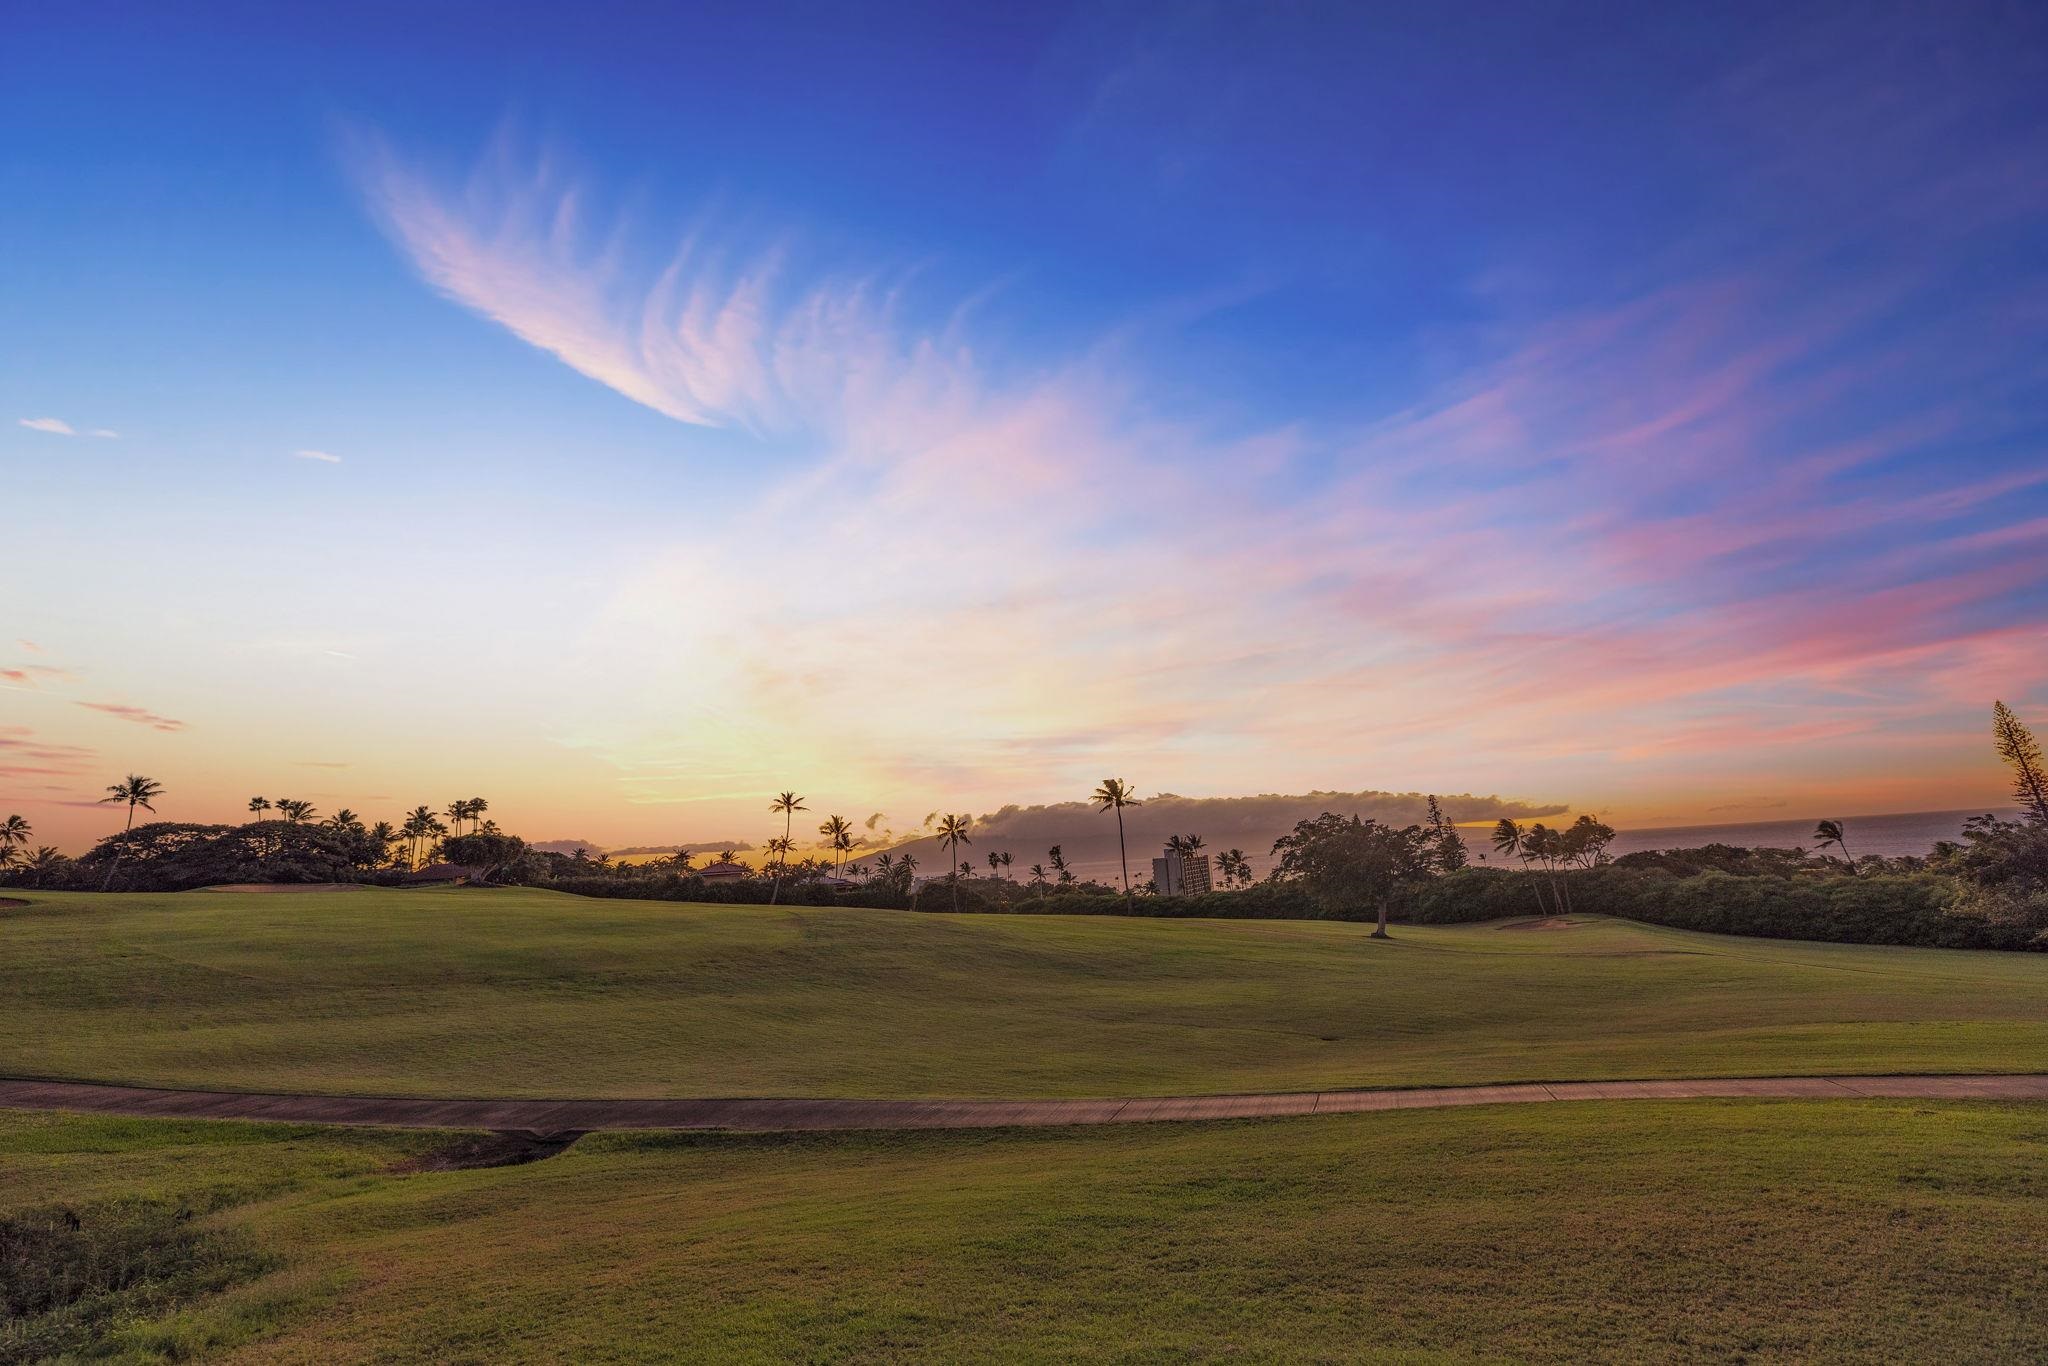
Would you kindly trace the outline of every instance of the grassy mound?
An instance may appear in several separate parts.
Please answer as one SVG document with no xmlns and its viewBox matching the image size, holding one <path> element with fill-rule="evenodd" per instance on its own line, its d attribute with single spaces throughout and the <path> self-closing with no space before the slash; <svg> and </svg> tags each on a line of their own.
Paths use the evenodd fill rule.
<svg viewBox="0 0 2048 1366">
<path fill-rule="evenodd" d="M 1405 927 L 1386 943 L 1347 923 L 1130 920 L 594 901 L 539 892 L 454 890 L 303 894 L 47 895 L 0 914 L 0 1073 L 180 1086 L 423 1095 L 630 1096 L 677 1095 L 1061 1096 L 1217 1092 L 1514 1080 L 1844 1072 L 2037 1070 L 2048 1053 L 2048 957 L 1725 938 L 1599 918 L 1535 934 L 1486 925 Z"/>
<path fill-rule="evenodd" d="M 523 1166 L 405 1174 L 403 1157 L 443 1136 L 349 1135 L 347 1149 L 308 1131 L 233 1124 L 181 1125 L 0 1113 L 0 1215 L 9 1199 L 189 1198 L 215 1184 L 269 1193 L 214 1217 L 222 1232 L 281 1260 L 284 1268 L 92 1345 L 153 1360 L 244 1342 L 264 1362 L 920 1360 L 957 1361 L 1268 1359 L 1305 1360 L 2033 1360 L 2048 1355 L 2048 1131 L 2042 1104 L 1703 1101 L 1518 1107 L 1111 1129 L 779 1137 L 593 1135 L 558 1156 Z"/>
</svg>

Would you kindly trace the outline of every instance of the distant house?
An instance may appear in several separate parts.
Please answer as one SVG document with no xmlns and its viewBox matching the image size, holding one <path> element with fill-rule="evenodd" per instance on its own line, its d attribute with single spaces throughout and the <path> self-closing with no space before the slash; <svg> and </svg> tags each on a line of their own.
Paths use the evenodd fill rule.
<svg viewBox="0 0 2048 1366">
<path fill-rule="evenodd" d="M 751 875 L 751 870 L 744 865 L 728 861 L 719 861 L 694 871 L 694 876 L 707 881 L 726 881 L 742 879 Z"/>
<path fill-rule="evenodd" d="M 480 880 L 483 873 L 482 868 L 442 862 L 427 865 L 412 873 L 406 879 L 407 885 L 454 885 Z"/>
<path fill-rule="evenodd" d="M 814 879 L 815 885 L 834 891 L 851 890 L 855 889 L 860 885 L 853 880 L 837 876 L 828 875 Z"/>
</svg>

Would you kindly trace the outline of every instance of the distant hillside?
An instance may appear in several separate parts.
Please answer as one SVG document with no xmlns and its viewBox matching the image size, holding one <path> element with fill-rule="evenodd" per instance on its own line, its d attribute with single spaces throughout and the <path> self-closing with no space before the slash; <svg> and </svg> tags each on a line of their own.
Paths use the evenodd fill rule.
<svg viewBox="0 0 2048 1366">
<path fill-rule="evenodd" d="M 1150 875 L 1150 859 L 1161 852 L 1168 835 L 1201 835 L 1207 853 L 1242 847 L 1258 874 L 1270 867 L 1272 842 L 1298 822 L 1329 811 L 1401 825 L 1422 822 L 1426 812 L 1426 794 L 1367 791 L 1233 797 L 1187 797 L 1163 793 L 1123 812 L 1134 883 Z M 1099 813 L 1091 803 L 1078 802 L 1010 807 L 974 817 L 971 842 L 962 853 L 985 873 L 987 853 L 1009 851 L 1015 860 L 1009 874 L 1022 880 L 1031 863 L 1045 861 L 1049 846 L 1060 843 L 1069 864 L 1080 877 L 1109 881 L 1118 871 L 1117 827 L 1114 813 Z M 1453 822 L 1541 819 L 1567 812 L 1568 805 L 1448 793 L 1438 798 Z M 913 853 L 921 868 L 940 871 L 947 861 L 935 838 L 923 836 L 892 845 L 893 851 Z M 1470 836 L 1477 848 L 1479 831 Z M 862 858 L 878 851 L 863 849 Z"/>
</svg>

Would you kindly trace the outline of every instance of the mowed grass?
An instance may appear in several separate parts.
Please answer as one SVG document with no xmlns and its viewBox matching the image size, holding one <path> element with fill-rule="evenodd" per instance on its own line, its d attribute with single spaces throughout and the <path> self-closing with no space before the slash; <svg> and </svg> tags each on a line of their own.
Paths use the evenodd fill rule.
<svg viewBox="0 0 2048 1366">
<path fill-rule="evenodd" d="M 434 1137 L 0 1113 L 0 1212 L 63 1199 L 95 1219 L 101 1201 L 147 1198 L 206 1209 L 201 1226 L 250 1243 L 277 1269 L 111 1336 L 133 1359 L 216 1354 L 258 1362 L 1069 1360 L 1660 1361 L 2041 1360 L 2048 1341 L 2048 1105 L 1991 1103 L 1704 1101 L 1491 1107 L 1217 1124 L 893 1135 L 591 1136 L 558 1157 L 525 1167 L 402 1175 L 388 1169 Z"/>
<path fill-rule="evenodd" d="M 0 1074 L 198 1087 L 370 1094 L 550 1096 L 784 1095 L 1052 1097 L 1697 1075 L 2039 1070 L 2048 1064 L 2048 956 L 1860 947 L 1719 937 L 1598 919 L 1560 931 L 1496 926 L 1402 927 L 1385 943 L 1353 924 L 940 915 L 845 909 L 722 907 L 584 899 L 530 890 L 448 890 L 310 894 L 46 895 L 0 911 Z"/>
</svg>

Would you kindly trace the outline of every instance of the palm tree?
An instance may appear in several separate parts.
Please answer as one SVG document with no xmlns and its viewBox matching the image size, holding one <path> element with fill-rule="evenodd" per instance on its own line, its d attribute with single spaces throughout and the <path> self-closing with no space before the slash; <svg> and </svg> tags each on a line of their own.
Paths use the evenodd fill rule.
<svg viewBox="0 0 2048 1366">
<path fill-rule="evenodd" d="M 107 788 L 107 795 L 99 800 L 101 804 L 124 804 L 128 807 L 124 834 L 132 829 L 135 810 L 139 806 L 154 813 L 153 799 L 165 790 L 156 780 L 143 776 L 130 774 L 122 781 Z M 101 889 L 103 893 L 109 887 L 121 857 L 122 848 L 118 845 Z"/>
<path fill-rule="evenodd" d="M 1520 857 L 1526 864 L 1531 856 L 1526 850 L 1526 837 L 1517 823 L 1509 818 L 1500 818 L 1496 823 L 1491 838 L 1491 842 L 1495 850 L 1504 857 Z M 1541 882 L 1535 882 L 1534 887 L 1539 901 L 1539 915 L 1545 911 Z"/>
<path fill-rule="evenodd" d="M 420 845 L 423 840 L 431 836 L 434 828 L 439 822 L 430 808 L 422 804 L 408 814 L 402 827 L 402 834 L 408 839 L 408 865 L 416 869 L 420 860 Z"/>
<path fill-rule="evenodd" d="M 460 835 L 462 823 L 470 817 L 470 811 L 469 802 L 465 799 L 460 799 L 450 803 L 443 813 L 452 821 L 456 833 Z"/>
<path fill-rule="evenodd" d="M 367 837 L 374 851 L 374 863 L 382 864 L 388 858 L 391 846 L 400 836 L 400 832 L 387 821 L 379 821 L 367 831 Z"/>
<path fill-rule="evenodd" d="M 1852 875 L 1858 875 L 1856 863 L 1848 854 L 1845 841 L 1845 825 L 1839 820 L 1828 819 L 1818 822 L 1813 838 L 1824 848 L 1832 844 L 1837 848 Z"/>
<path fill-rule="evenodd" d="M 343 808 L 336 811 L 325 823 L 329 827 L 343 831 L 360 832 L 363 827 L 360 817 L 350 809 Z"/>
<path fill-rule="evenodd" d="M 1009 870 L 1014 862 L 1013 855 L 1008 851 L 1004 851 L 1000 856 L 1000 862 L 1004 871 L 1004 877 L 1010 878 Z"/>
<path fill-rule="evenodd" d="M 309 820 L 315 812 L 315 807 L 310 802 L 299 800 L 280 798 L 274 804 L 287 824 L 298 824 Z"/>
<path fill-rule="evenodd" d="M 693 863 L 694 857 L 691 851 L 686 848 L 681 848 L 673 855 L 671 861 L 672 867 L 679 873 L 688 873 L 693 871 Z"/>
<path fill-rule="evenodd" d="M 1131 790 L 1122 779 L 1106 778 L 1091 797 L 1100 813 L 1115 810 L 1118 822 L 1120 858 L 1127 904 L 1132 900 L 1122 811 L 1126 807 L 1140 804 L 1131 794 Z"/>
<path fill-rule="evenodd" d="M 17 814 L 11 814 L 4 821 L 0 821 L 0 848 L 11 849 L 16 846 L 25 846 L 34 831 L 28 820 Z"/>
<path fill-rule="evenodd" d="M 1047 880 L 1044 864 L 1034 863 L 1028 869 L 1031 879 L 1031 885 L 1038 886 L 1042 889 Z"/>
<path fill-rule="evenodd" d="M 1075 879 L 1064 857 L 1062 846 L 1054 844 L 1049 851 L 1049 860 L 1060 884 L 1065 885 L 1072 883 Z"/>
<path fill-rule="evenodd" d="M 70 861 L 60 852 L 52 846 L 40 846 L 24 862 L 24 866 L 38 888 L 43 886 L 45 879 Z"/>
<path fill-rule="evenodd" d="M 783 791 L 771 804 L 771 812 L 785 814 L 785 833 L 782 839 L 785 851 L 789 846 L 794 812 L 806 809 L 803 798 L 790 791 Z M 771 896 L 771 905 L 778 903 L 783 873 L 779 862 L 774 887 Z"/>
<path fill-rule="evenodd" d="M 943 817 L 937 831 L 938 842 L 947 848 L 957 857 L 960 845 L 973 842 L 967 832 L 971 824 L 970 818 L 965 815 L 948 814 Z M 959 890 L 957 876 L 953 880 L 953 903 L 955 912 L 959 911 Z"/>
<path fill-rule="evenodd" d="M 844 817 L 833 815 L 818 827 L 819 833 L 827 838 L 828 846 L 839 855 L 838 864 L 843 867 L 844 855 L 852 849 L 851 836 L 852 826 Z"/>
<path fill-rule="evenodd" d="M 471 833 L 481 833 L 478 823 L 488 809 L 489 803 L 481 797 L 472 797 L 468 802 L 468 814 L 471 821 Z"/>
<path fill-rule="evenodd" d="M 991 878 L 998 877 L 1001 864 L 1001 855 L 996 851 L 991 850 L 987 853 L 986 858 L 991 871 Z"/>
<path fill-rule="evenodd" d="M 262 821 L 264 812 L 272 809 L 273 803 L 264 797 L 258 796 L 250 798 L 246 809 L 256 816 L 257 821 Z"/>
</svg>

